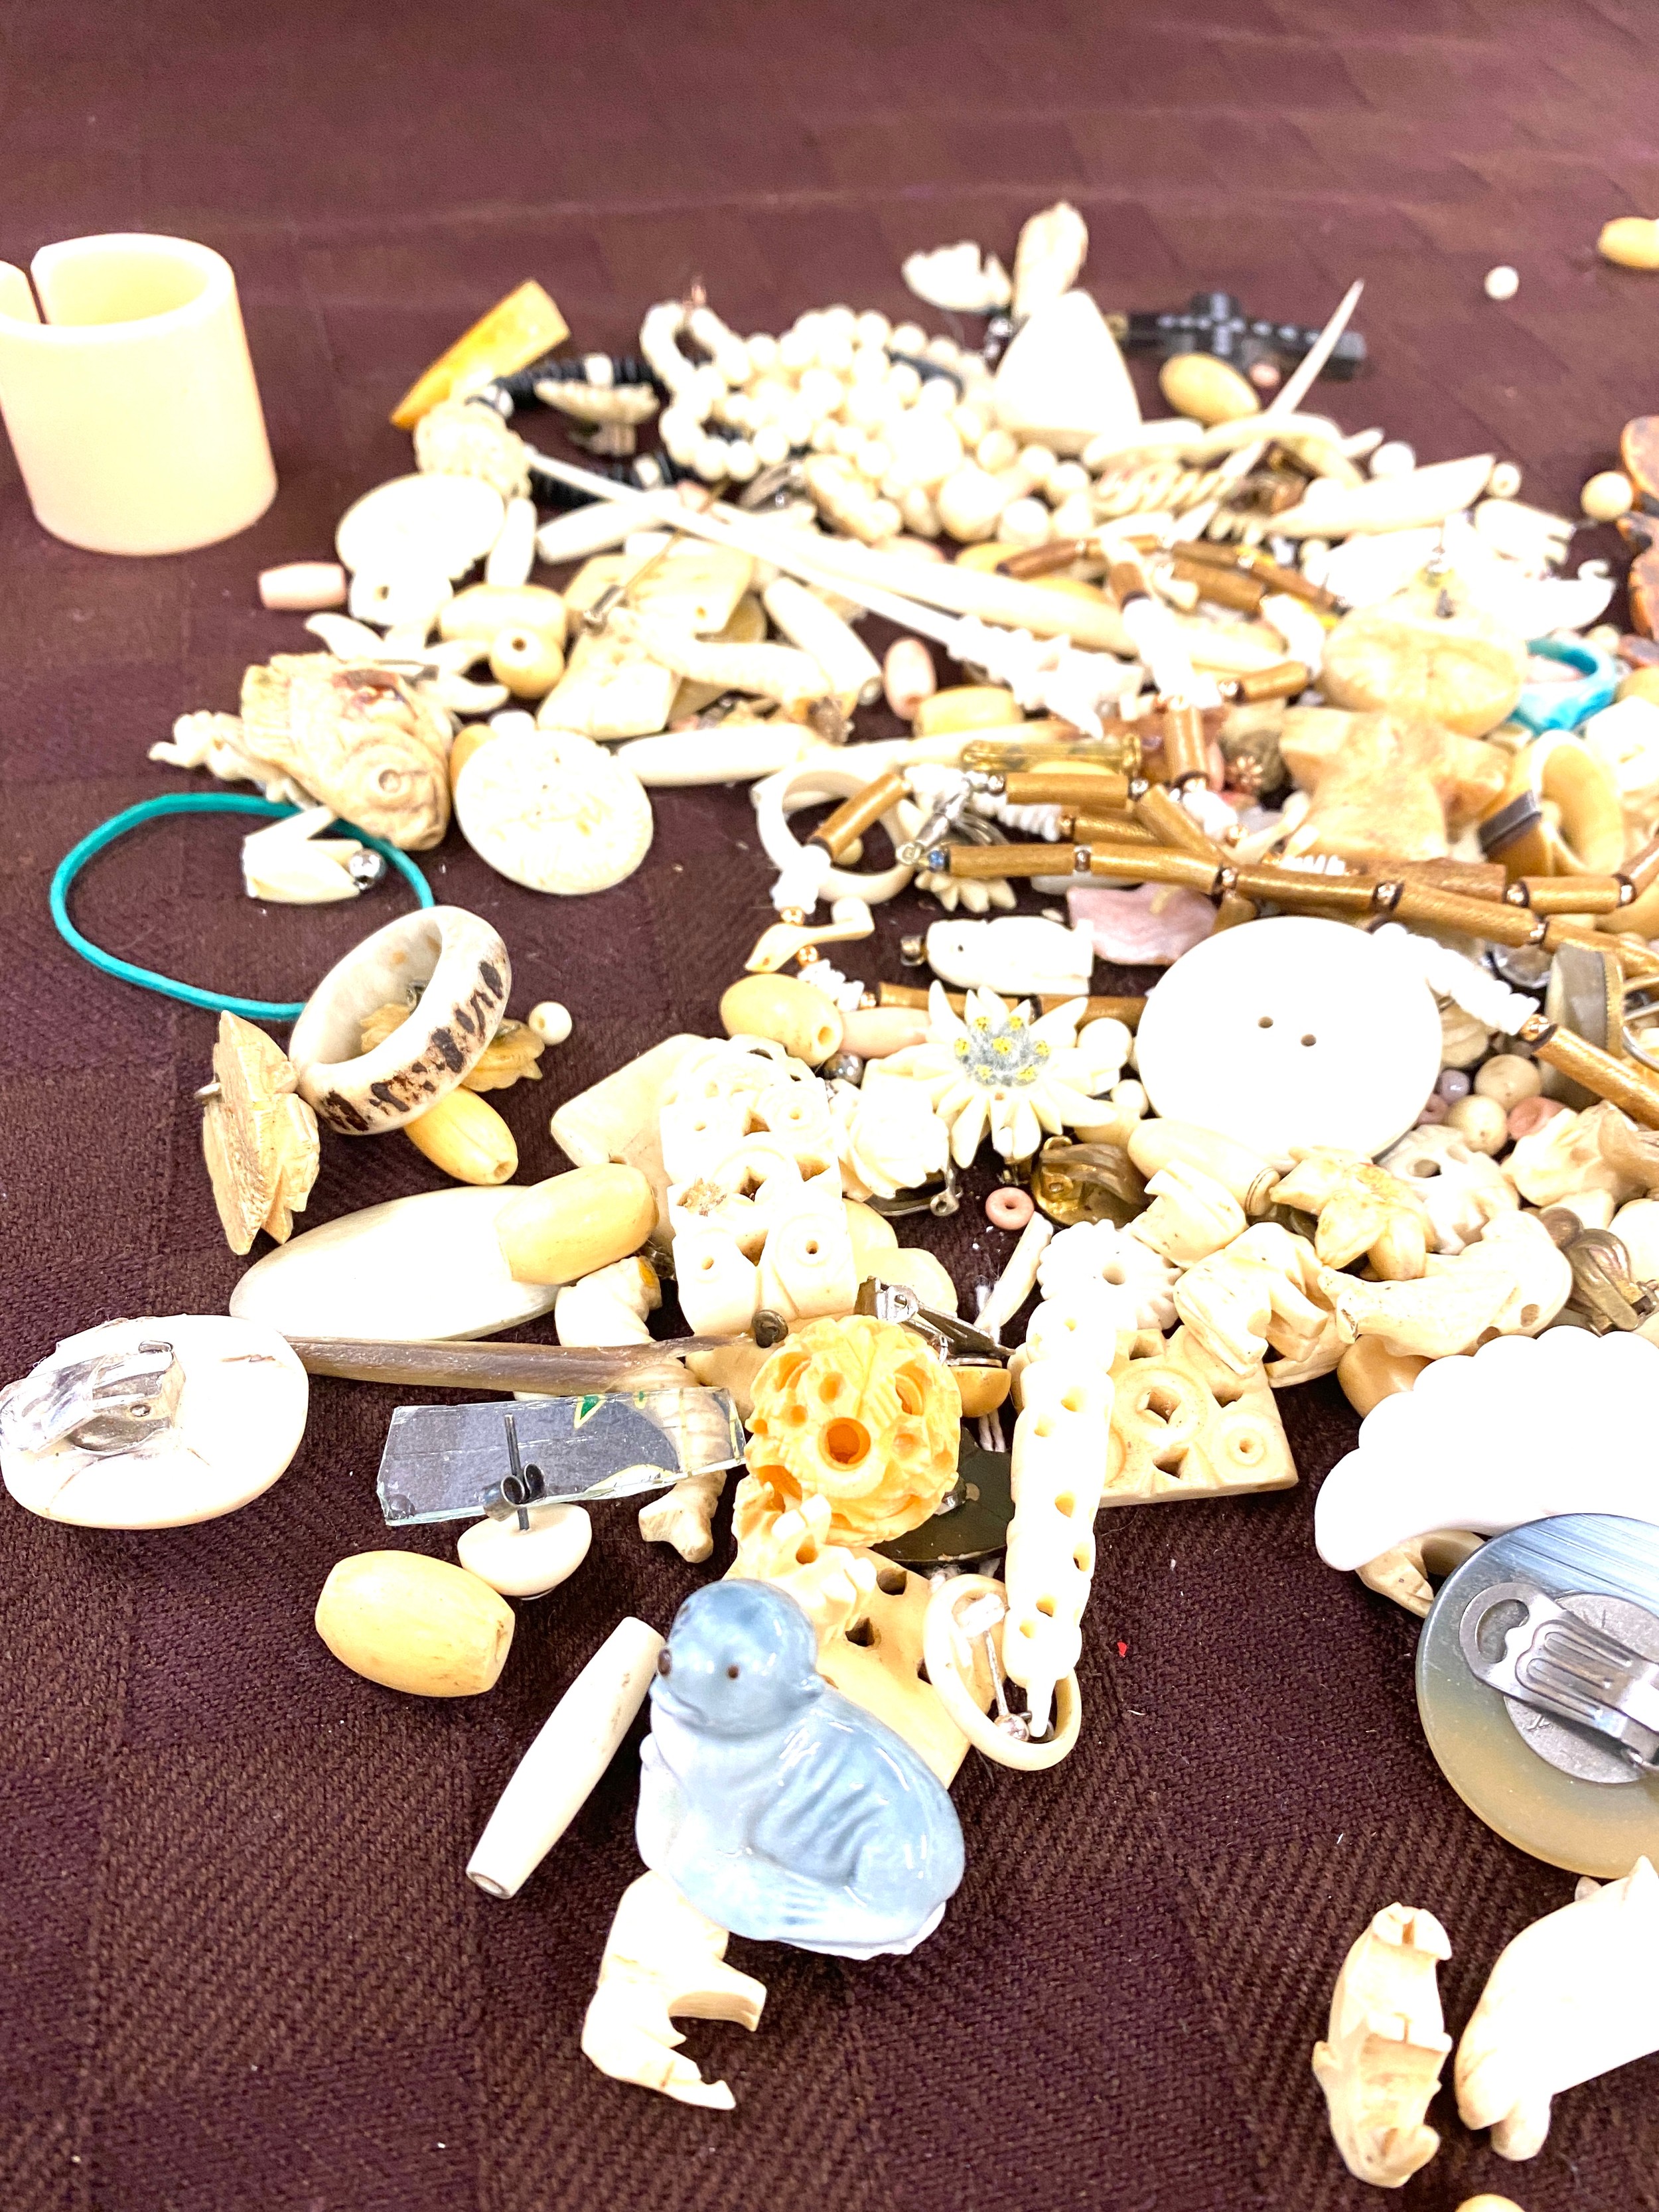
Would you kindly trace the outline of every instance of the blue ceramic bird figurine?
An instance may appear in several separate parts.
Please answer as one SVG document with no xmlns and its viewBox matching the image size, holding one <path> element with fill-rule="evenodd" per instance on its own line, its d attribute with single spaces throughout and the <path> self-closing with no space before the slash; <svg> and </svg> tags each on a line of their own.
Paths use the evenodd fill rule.
<svg viewBox="0 0 1659 2212">
<path fill-rule="evenodd" d="M 742 1936 L 852 1958 L 908 1952 L 933 1931 L 963 1876 L 961 1827 L 948 1794 L 921 1757 L 892 1730 L 829 1685 L 816 1671 L 816 1634 L 804 1609 L 784 1591 L 762 1582 L 731 1578 L 698 1589 L 678 1611 L 652 1686 L 652 1733 L 643 1746 L 636 1837 L 641 1857 L 718 1924 Z"/>
</svg>

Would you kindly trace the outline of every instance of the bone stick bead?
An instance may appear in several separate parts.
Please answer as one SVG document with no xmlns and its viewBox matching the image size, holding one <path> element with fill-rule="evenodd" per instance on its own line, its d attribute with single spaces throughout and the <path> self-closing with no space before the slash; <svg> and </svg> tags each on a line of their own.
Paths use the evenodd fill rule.
<svg viewBox="0 0 1659 2212">
<path fill-rule="evenodd" d="M 1036 1215 L 1027 1224 L 981 1309 L 977 1324 L 982 1332 L 996 1339 L 1036 1286 L 1039 1261 L 1054 1234 L 1054 1224 L 1044 1216 Z"/>
<path fill-rule="evenodd" d="M 294 562 L 267 569 L 258 578 L 260 603 L 268 609 L 306 612 L 338 608 L 347 604 L 347 584 L 344 568 L 336 562 Z"/>
<path fill-rule="evenodd" d="M 1097 1364 L 1057 1358 L 1033 1362 L 1021 1378 L 1025 1407 L 1015 1424 L 1011 1459 L 1011 1490 L 1016 1511 L 1008 1534 L 1006 1575 L 1010 1601 L 1002 1654 L 1006 1672 L 1026 1689 L 1030 1723 L 1034 1735 L 1046 1734 L 1056 1686 L 1075 1668 L 1080 1650 L 1080 1621 L 1092 1579 L 1095 1555 L 1092 1529 L 1107 1473 L 1113 1386 L 1109 1372 Z"/>
<path fill-rule="evenodd" d="M 523 1756 L 498 1801 L 465 1869 L 469 1878 L 488 1894 L 504 1900 L 515 1894 L 567 1829 L 603 1774 L 646 1698 L 665 1639 L 644 1621 L 625 1616 L 571 1684 Z"/>
<path fill-rule="evenodd" d="M 882 672 L 879 665 L 853 629 L 816 593 L 793 579 L 781 576 L 761 594 L 766 611 L 790 641 L 811 655 L 823 671 L 830 688 L 845 712 L 873 701 L 880 690 Z"/>
<path fill-rule="evenodd" d="M 515 587 L 527 584 L 535 562 L 538 520 L 535 501 L 526 496 L 509 499 L 501 528 L 485 561 L 484 580 L 486 586 Z"/>
</svg>

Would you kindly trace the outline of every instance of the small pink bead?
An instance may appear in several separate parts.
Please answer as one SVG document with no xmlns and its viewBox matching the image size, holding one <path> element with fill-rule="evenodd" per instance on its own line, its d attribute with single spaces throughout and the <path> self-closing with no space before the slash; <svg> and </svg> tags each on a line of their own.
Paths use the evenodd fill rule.
<svg viewBox="0 0 1659 2212">
<path fill-rule="evenodd" d="M 1437 1091 L 1429 1097 L 1416 1119 L 1416 1126 L 1423 1127 L 1443 1123 L 1446 1119 L 1450 1103 Z"/>
<path fill-rule="evenodd" d="M 258 578 L 260 603 L 268 609 L 296 611 L 314 611 L 340 607 L 347 603 L 347 587 L 344 569 L 337 563 L 314 562 L 292 563 L 265 570 Z"/>
<path fill-rule="evenodd" d="M 986 1201 L 986 1215 L 992 1225 L 1010 1231 L 1020 1231 L 1032 1218 L 1036 1208 L 1030 1193 L 1021 1188 L 1012 1185 L 999 1187 L 989 1194 Z"/>
<path fill-rule="evenodd" d="M 1560 1101 L 1540 1096 L 1522 1099 L 1509 1111 L 1506 1126 L 1509 1138 L 1517 1140 L 1534 1133 L 1551 1119 L 1566 1109 Z"/>
</svg>

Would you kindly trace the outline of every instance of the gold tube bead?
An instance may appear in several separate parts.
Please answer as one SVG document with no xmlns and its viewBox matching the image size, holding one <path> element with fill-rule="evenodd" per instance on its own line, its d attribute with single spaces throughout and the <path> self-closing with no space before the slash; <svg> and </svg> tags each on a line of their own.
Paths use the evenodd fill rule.
<svg viewBox="0 0 1659 2212">
<path fill-rule="evenodd" d="M 1208 772 L 1208 757 L 1202 709 L 1189 705 L 1170 705 L 1163 711 L 1163 781 L 1175 787 L 1191 781 L 1206 779 Z"/>
<path fill-rule="evenodd" d="M 950 876 L 981 879 L 997 878 L 1026 878 L 1068 874 L 1075 871 L 1074 848 L 1070 844 L 1045 843 L 948 846 Z"/>
<path fill-rule="evenodd" d="M 1271 699 L 1293 697 L 1307 688 L 1312 681 L 1312 672 L 1300 660 L 1289 659 L 1229 679 L 1223 687 L 1231 701 L 1238 703 L 1253 703 Z"/>
<path fill-rule="evenodd" d="M 1220 867 L 1227 861 L 1224 851 L 1165 786 L 1149 785 L 1137 793 L 1131 803 L 1136 820 L 1164 847 L 1199 854 Z"/>
<path fill-rule="evenodd" d="M 1535 1057 L 1622 1109 L 1647 1127 L 1659 1127 L 1659 1080 L 1644 1074 L 1635 1062 L 1619 1059 L 1571 1031 L 1550 1024 L 1542 1015 L 1534 1015 L 1522 1024 L 1517 1036 L 1533 1047 Z"/>
<path fill-rule="evenodd" d="M 1005 775 L 1003 796 L 1010 805 L 1055 804 L 1095 813 L 1124 806 L 1127 801 L 1129 777 L 1121 769 L 1085 761 L 1072 762 L 1054 761 L 1030 769 L 1012 770 Z"/>
<path fill-rule="evenodd" d="M 1214 896 L 1220 871 L 1213 860 L 1197 854 L 1152 847 L 1092 844 L 1078 848 L 1079 854 L 1086 853 L 1090 876 L 1130 882 L 1149 882 L 1188 888 L 1206 896 Z"/>
<path fill-rule="evenodd" d="M 1250 899 L 1302 909 L 1314 907 L 1354 915 L 1371 912 L 1378 884 L 1371 877 L 1339 876 L 1314 872 L 1275 867 L 1266 864 L 1237 868 L 1232 883 L 1237 892 Z"/>
<path fill-rule="evenodd" d="M 1103 843 L 1161 847 L 1163 842 L 1128 814 L 1080 812 L 1061 818 L 1062 833 L 1074 844 Z"/>
<path fill-rule="evenodd" d="M 1617 876 L 1522 877 L 1510 890 L 1510 902 L 1523 904 L 1535 914 L 1567 916 L 1600 915 L 1616 911 L 1626 900 L 1625 888 Z"/>
<path fill-rule="evenodd" d="M 907 793 L 903 777 L 896 770 L 889 770 L 845 800 L 806 842 L 824 847 L 834 860 L 839 860 L 857 839 Z"/>
</svg>

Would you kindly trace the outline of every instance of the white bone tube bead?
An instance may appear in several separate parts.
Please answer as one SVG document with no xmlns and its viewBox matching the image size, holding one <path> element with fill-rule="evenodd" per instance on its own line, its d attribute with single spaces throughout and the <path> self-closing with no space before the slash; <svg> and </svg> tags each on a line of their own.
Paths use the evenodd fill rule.
<svg viewBox="0 0 1659 2212">
<path fill-rule="evenodd" d="M 534 501 L 526 496 L 509 500 L 502 526 L 485 562 L 485 580 L 487 585 L 518 587 L 528 582 L 536 558 L 537 510 Z"/>
<path fill-rule="evenodd" d="M 665 1639 L 642 1620 L 629 1616 L 622 1620 L 567 1690 L 519 1763 L 495 1808 L 466 1868 L 467 1877 L 489 1894 L 503 1899 L 514 1897 L 569 1826 L 605 1771 L 645 1699 Z"/>
<path fill-rule="evenodd" d="M 1043 1251 L 1054 1234 L 1054 1224 L 1043 1215 L 1037 1212 L 1025 1226 L 978 1317 L 977 1326 L 986 1334 L 997 1338 L 1036 1285 L 1038 1265 Z"/>
<path fill-rule="evenodd" d="M 683 1233 L 675 1239 L 676 1278 L 681 1310 L 688 1328 L 696 1334 L 737 1334 L 747 1330 L 763 1301 L 759 1272 L 754 1261 L 745 1258 L 732 1232 L 717 1227 Z"/>
<path fill-rule="evenodd" d="M 780 576 L 762 594 L 766 612 L 792 643 L 809 653 L 823 671 L 830 687 L 846 713 L 857 705 L 871 703 L 878 695 L 881 684 L 880 665 L 854 629 L 816 593 L 793 579 Z"/>
<path fill-rule="evenodd" d="M 543 562 L 551 566 L 574 561 L 617 547 L 638 526 L 640 511 L 630 501 L 605 500 L 556 515 L 542 524 L 537 533 L 537 552 Z"/>
<path fill-rule="evenodd" d="M 1107 1474 L 1113 1387 L 1109 1374 L 1098 1365 L 1069 1358 L 1035 1361 L 1023 1373 L 1024 1407 L 1015 1424 L 1011 1457 L 1011 1490 L 1016 1511 L 1009 1530 L 1006 1575 L 1010 1612 L 1004 1636 L 1003 1661 L 1008 1677 L 1025 1688 L 1031 1728 L 1038 1735 L 1047 1729 L 1055 1686 L 1076 1667 L 1081 1647 L 1080 1622 L 1091 1583 L 1095 1559 L 1093 1524 Z"/>
</svg>

